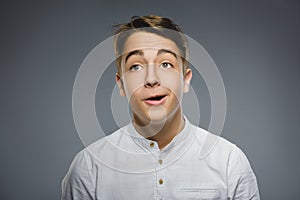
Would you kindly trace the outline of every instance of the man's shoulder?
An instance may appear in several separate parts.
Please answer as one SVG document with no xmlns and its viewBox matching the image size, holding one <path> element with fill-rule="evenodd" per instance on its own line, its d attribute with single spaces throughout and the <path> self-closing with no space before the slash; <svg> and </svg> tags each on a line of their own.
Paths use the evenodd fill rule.
<svg viewBox="0 0 300 200">
<path fill-rule="evenodd" d="M 216 154 L 220 155 L 225 154 L 228 156 L 234 151 L 238 148 L 235 144 L 220 135 L 215 134 L 198 126 L 192 125 L 194 131 L 193 132 L 197 141 L 201 145 L 202 151 L 203 156 L 205 156 L 212 153 L 212 154 Z"/>
<path fill-rule="evenodd" d="M 194 131 L 193 132 L 195 133 L 195 137 L 200 138 L 198 139 L 205 140 L 212 139 L 220 146 L 226 147 L 227 148 L 231 148 L 237 145 L 234 144 L 234 143 L 223 137 L 221 135 L 215 134 L 211 132 L 210 131 L 200 127 L 193 125 L 192 126 Z"/>
<path fill-rule="evenodd" d="M 100 139 L 99 139 L 85 147 L 85 148 L 78 152 L 74 158 L 71 166 L 75 166 L 73 171 L 80 171 L 80 168 L 92 168 L 93 165 L 98 164 L 102 155 L 107 153 L 107 150 L 111 149 L 113 145 L 113 148 L 119 139 L 120 140 L 121 135 L 119 134 L 123 131 L 120 129 L 118 129 L 111 134 Z"/>
<path fill-rule="evenodd" d="M 217 163 L 225 163 L 228 165 L 228 169 L 234 170 L 238 173 L 252 172 L 252 170 L 248 160 L 244 152 L 235 144 L 223 137 L 214 134 L 204 129 L 194 126 L 194 130 L 195 136 L 199 143 L 200 151 L 198 158 L 203 159 L 212 160 Z"/>
<path fill-rule="evenodd" d="M 109 146 L 114 146 L 114 147 L 122 145 L 124 142 L 128 140 L 130 134 L 128 130 L 128 128 L 130 125 L 128 124 L 116 130 L 110 134 L 102 138 L 97 140 L 88 146 L 87 149 L 94 149 L 92 150 L 99 149 L 99 150 L 105 148 L 103 147 L 107 148 Z"/>
</svg>

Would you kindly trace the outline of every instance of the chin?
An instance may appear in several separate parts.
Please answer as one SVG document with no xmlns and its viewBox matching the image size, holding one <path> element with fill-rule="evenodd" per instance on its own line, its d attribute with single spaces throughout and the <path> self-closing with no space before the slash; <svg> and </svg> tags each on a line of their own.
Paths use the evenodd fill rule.
<svg viewBox="0 0 300 200">
<path fill-rule="evenodd" d="M 164 115 L 162 116 L 151 116 L 149 120 L 149 123 L 154 124 L 152 125 L 164 123 L 167 119 L 168 118 Z"/>
<path fill-rule="evenodd" d="M 167 119 L 167 113 L 163 110 L 153 110 L 153 109 L 145 113 L 141 114 L 134 114 L 134 117 L 135 121 L 140 123 L 141 124 L 148 125 L 152 124 L 152 125 L 164 123 Z"/>
<path fill-rule="evenodd" d="M 153 123 L 161 123 L 166 121 L 168 116 L 168 112 L 167 111 L 163 106 L 158 106 L 160 107 L 152 107 L 148 112 L 148 116 L 149 120 Z"/>
</svg>

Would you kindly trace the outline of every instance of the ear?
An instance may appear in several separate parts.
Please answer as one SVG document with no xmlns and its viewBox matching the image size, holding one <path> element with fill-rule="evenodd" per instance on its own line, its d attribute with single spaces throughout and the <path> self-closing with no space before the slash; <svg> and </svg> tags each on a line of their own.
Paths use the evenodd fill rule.
<svg viewBox="0 0 300 200">
<path fill-rule="evenodd" d="M 120 94 L 122 96 L 127 96 L 125 94 L 123 82 L 121 77 L 118 72 L 117 74 L 116 72 L 116 81 L 118 85 Z"/>
<path fill-rule="evenodd" d="M 190 69 L 186 69 L 186 71 L 184 77 L 184 85 L 183 92 L 186 93 L 190 90 L 189 89 L 190 82 L 192 78 L 192 70 Z"/>
</svg>

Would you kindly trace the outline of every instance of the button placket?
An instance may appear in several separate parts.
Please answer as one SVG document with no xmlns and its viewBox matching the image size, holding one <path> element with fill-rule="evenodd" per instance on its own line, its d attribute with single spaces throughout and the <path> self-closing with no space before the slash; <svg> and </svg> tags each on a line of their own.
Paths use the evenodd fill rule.
<svg viewBox="0 0 300 200">
<path fill-rule="evenodd" d="M 166 194 L 166 170 L 164 166 L 163 165 L 163 160 L 160 154 L 157 159 L 157 164 L 156 177 L 157 190 L 158 194 L 157 194 L 158 199 L 164 199 L 164 197 Z"/>
</svg>

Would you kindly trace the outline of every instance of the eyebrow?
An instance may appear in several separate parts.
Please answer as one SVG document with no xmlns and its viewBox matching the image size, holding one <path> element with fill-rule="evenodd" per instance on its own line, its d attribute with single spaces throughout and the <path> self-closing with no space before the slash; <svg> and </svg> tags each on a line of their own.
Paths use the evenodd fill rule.
<svg viewBox="0 0 300 200">
<path fill-rule="evenodd" d="M 143 56 L 144 54 L 142 50 L 136 50 L 129 52 L 127 56 L 125 58 L 125 64 L 129 58 L 130 57 L 133 55 L 138 55 Z"/>
<path fill-rule="evenodd" d="M 159 49 L 157 55 L 157 56 L 164 53 L 169 53 L 172 54 L 177 60 L 177 56 L 176 53 L 170 50 L 166 49 Z"/>
<path fill-rule="evenodd" d="M 127 56 L 125 58 L 125 64 L 129 58 L 133 55 L 137 55 L 144 56 L 144 54 L 142 50 L 136 50 L 129 52 Z M 161 54 L 168 53 L 172 54 L 177 60 L 177 54 L 174 52 L 170 50 L 166 49 L 159 49 L 157 53 L 157 56 Z"/>
</svg>

